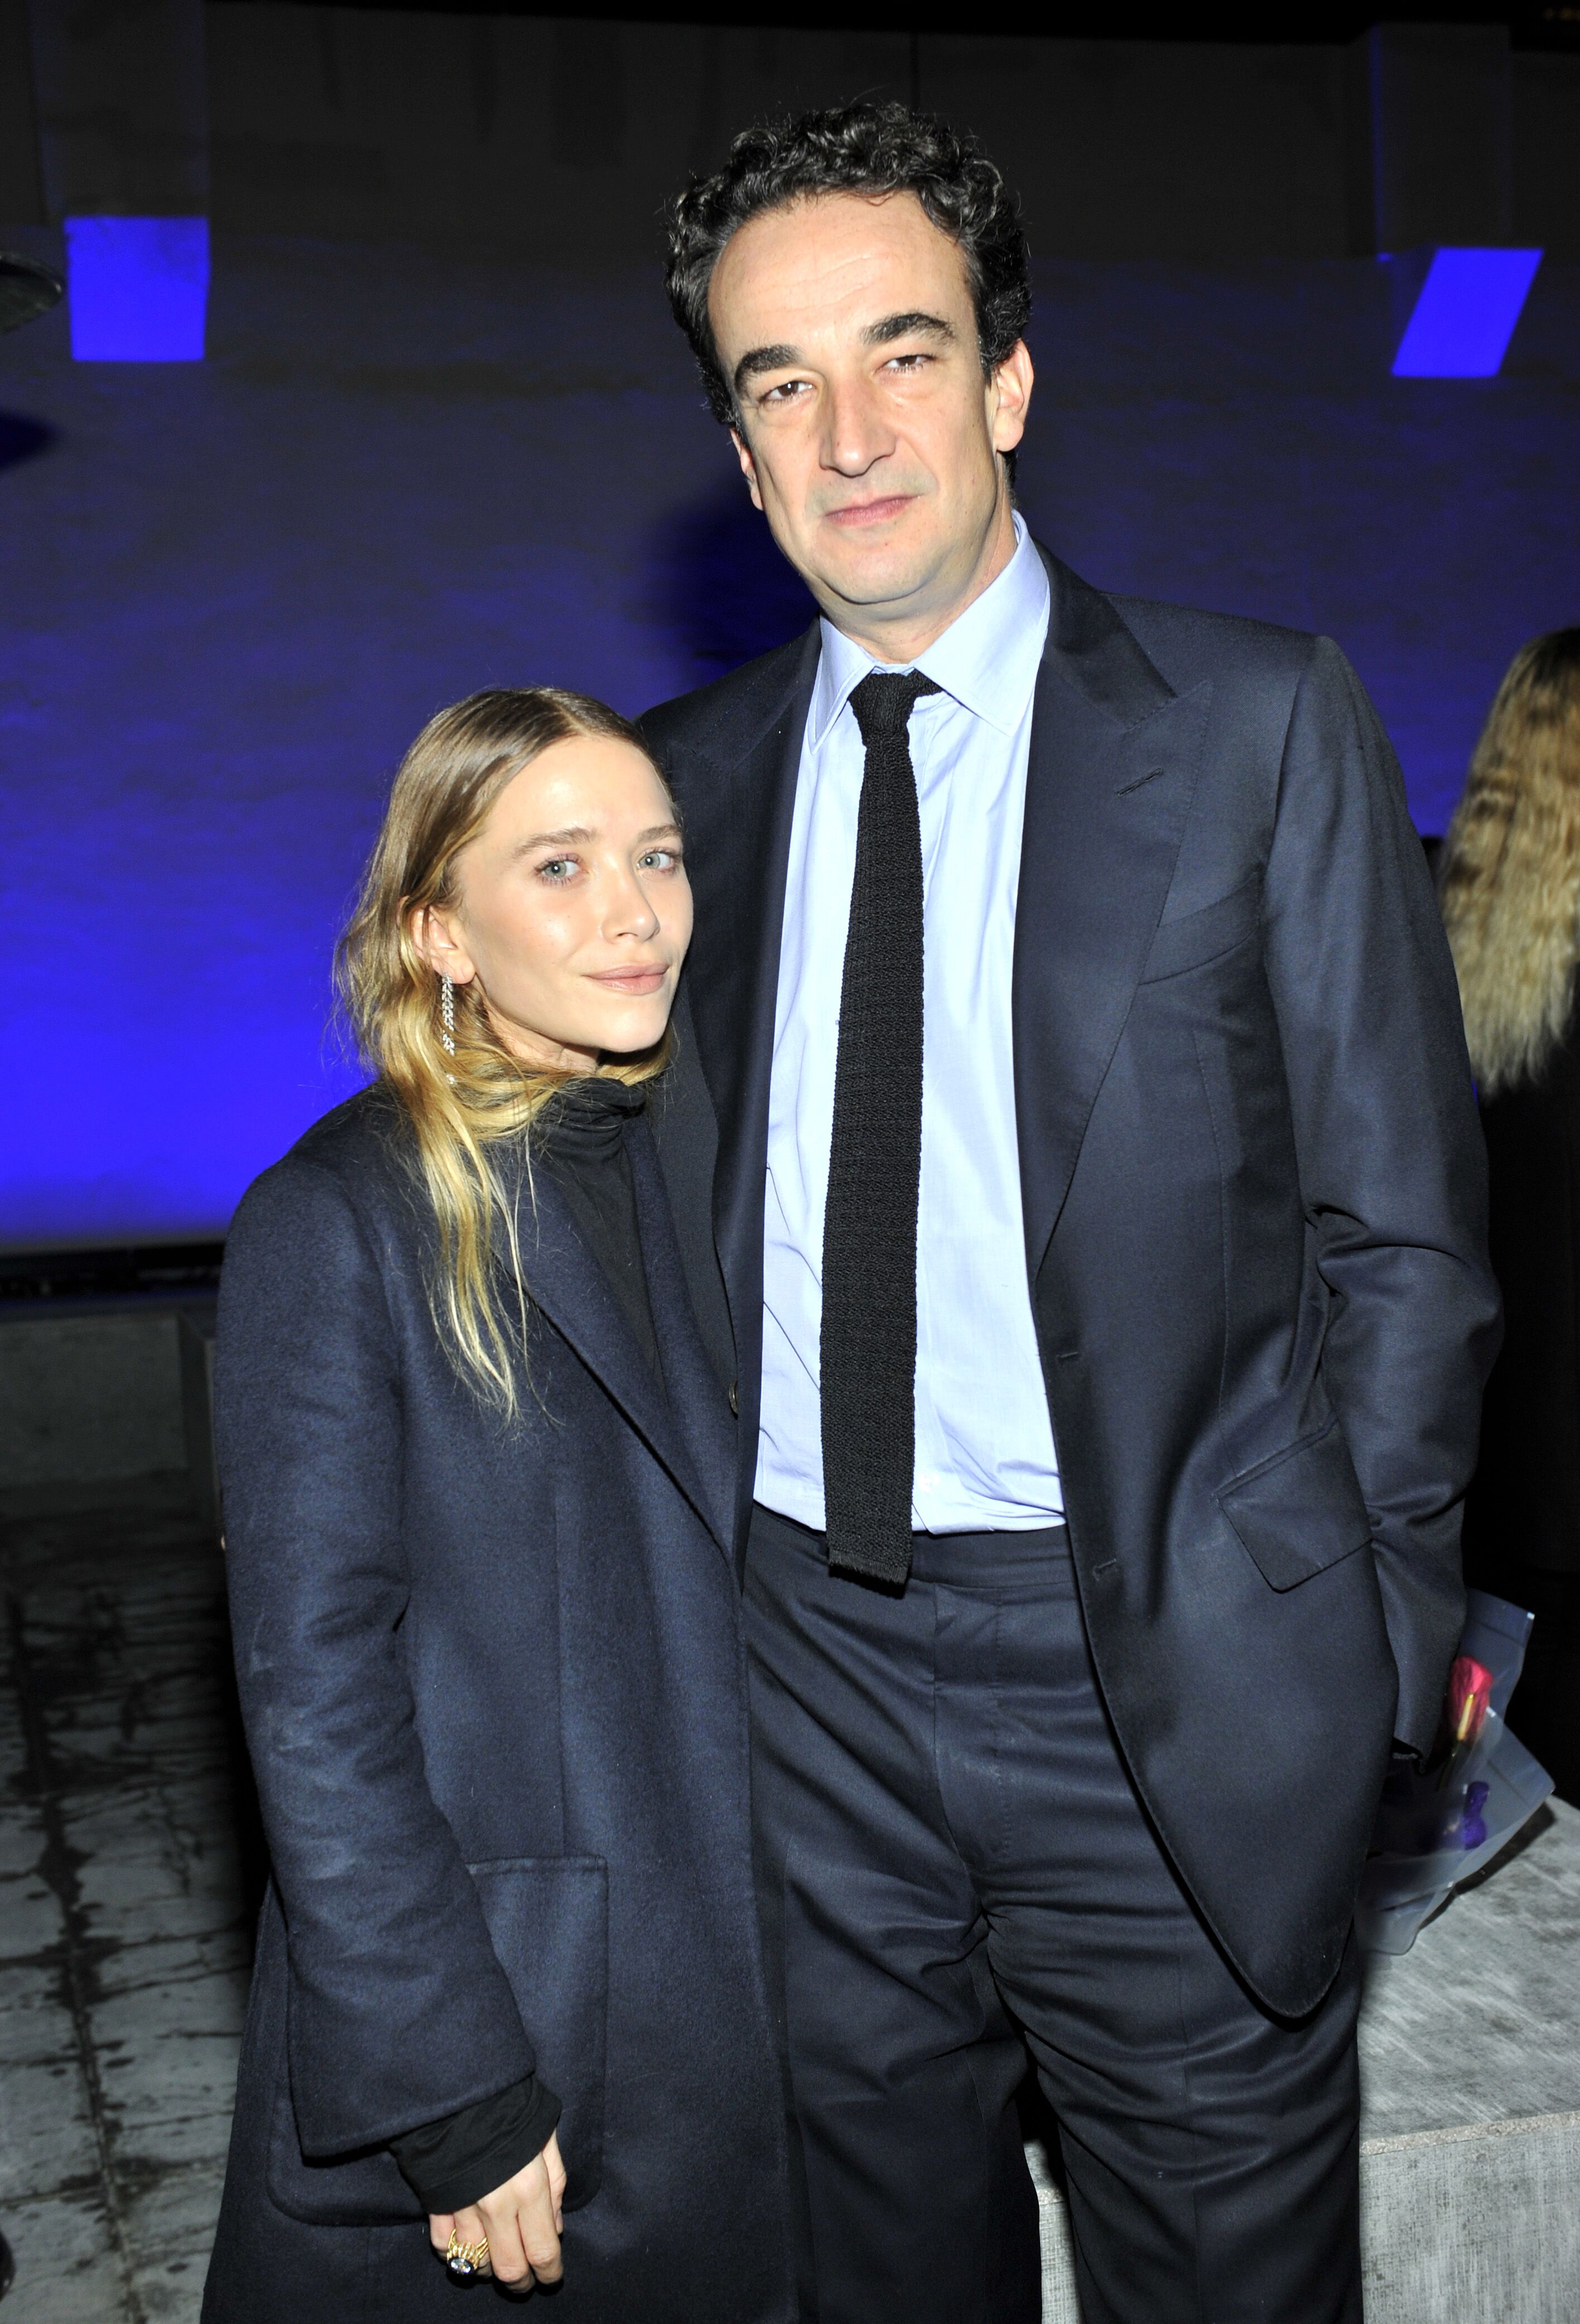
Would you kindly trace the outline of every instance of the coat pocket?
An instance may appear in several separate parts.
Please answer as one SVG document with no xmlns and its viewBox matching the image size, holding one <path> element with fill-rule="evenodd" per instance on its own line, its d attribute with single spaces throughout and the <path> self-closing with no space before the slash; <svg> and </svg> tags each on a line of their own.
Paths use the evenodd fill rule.
<svg viewBox="0 0 1580 2324">
<path fill-rule="evenodd" d="M 608 1873 L 605 1860 L 590 1855 L 560 1858 L 505 1859 L 471 1866 L 495 1953 L 503 1966 L 536 2052 L 538 2075 L 561 2100 L 562 2113 L 557 2135 L 567 2173 L 565 2209 L 577 2209 L 596 2195 L 602 2178 L 608 2004 Z"/>
<path fill-rule="evenodd" d="M 602 2177 L 608 1999 L 608 1877 L 605 1860 L 591 1856 L 493 1860 L 470 1867 L 493 1944 L 536 2052 L 538 2073 L 563 2105 L 558 2136 L 567 2172 L 566 2210 L 586 2204 L 597 2193 Z M 286 2067 L 282 2010 L 278 2070 L 268 2142 L 267 2187 L 275 2206 L 294 2218 L 324 2225 L 395 2225 L 420 2219 L 422 2210 L 386 2147 L 325 2160 L 309 2160 L 301 2152 Z M 286 1978 L 282 1929 L 279 1931 L 276 1959 L 260 1962 L 260 1973 L 283 1995 Z"/>
<path fill-rule="evenodd" d="M 1301 1441 L 1246 1471 L 1218 1490 L 1217 1499 L 1225 1517 L 1269 1585 L 1277 1591 L 1288 1591 L 1368 1545 L 1372 1536 L 1369 1517 L 1343 1433 L 1335 1417 L 1317 1434 Z"/>
</svg>

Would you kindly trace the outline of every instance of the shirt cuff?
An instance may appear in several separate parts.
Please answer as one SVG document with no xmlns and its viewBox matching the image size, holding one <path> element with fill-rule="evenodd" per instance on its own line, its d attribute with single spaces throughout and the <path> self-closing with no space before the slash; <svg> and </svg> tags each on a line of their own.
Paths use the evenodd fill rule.
<svg viewBox="0 0 1580 2324">
<path fill-rule="evenodd" d="M 559 2121 L 560 2100 L 534 2076 L 441 2119 L 389 2141 L 391 2151 L 409 2184 L 429 2214 L 449 2214 L 474 2204 L 522 2170 L 541 2152 Z"/>
</svg>

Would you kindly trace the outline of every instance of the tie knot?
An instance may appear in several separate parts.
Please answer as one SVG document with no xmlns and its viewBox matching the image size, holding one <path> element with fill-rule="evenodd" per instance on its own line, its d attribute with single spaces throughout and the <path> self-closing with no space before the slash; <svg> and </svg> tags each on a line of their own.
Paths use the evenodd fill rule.
<svg viewBox="0 0 1580 2324">
<path fill-rule="evenodd" d="M 904 734 L 911 711 L 918 698 L 941 691 L 935 682 L 916 671 L 894 674 L 871 673 L 852 690 L 849 701 L 864 744 L 869 744 L 875 739 Z"/>
</svg>

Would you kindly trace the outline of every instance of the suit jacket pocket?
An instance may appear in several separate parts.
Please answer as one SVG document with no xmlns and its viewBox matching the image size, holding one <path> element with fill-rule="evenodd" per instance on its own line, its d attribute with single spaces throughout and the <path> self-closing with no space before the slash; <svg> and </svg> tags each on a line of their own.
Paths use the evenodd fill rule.
<svg viewBox="0 0 1580 2324">
<path fill-rule="evenodd" d="M 1370 1519 L 1342 1430 L 1335 1417 L 1317 1434 L 1305 1438 L 1243 1472 L 1220 1489 L 1217 1498 L 1226 1517 L 1269 1585 L 1279 1592 L 1290 1590 L 1370 1544 Z"/>
<path fill-rule="evenodd" d="M 1261 887 L 1260 875 L 1254 875 L 1229 895 L 1158 927 L 1144 964 L 1141 982 L 1156 982 L 1204 965 L 1227 953 L 1254 933 L 1260 923 Z"/>
<path fill-rule="evenodd" d="M 578 2208 L 598 2192 L 602 2174 L 608 1987 L 607 1866 L 599 1857 L 504 1859 L 470 1866 L 496 1956 L 506 1974 L 536 2054 L 538 2072 L 563 2104 L 558 2135 L 567 2171 L 566 2209 Z M 422 2218 L 422 2210 L 386 2147 L 311 2161 L 301 2153 L 285 2062 L 282 2009 L 278 2074 L 269 2132 L 268 2191 L 276 2207 L 294 2218 L 320 2225 L 400 2225 Z M 276 1934 L 278 1954 L 259 1970 L 283 1995 L 286 1978 L 283 1930 L 265 1926 L 264 1941 Z"/>
</svg>

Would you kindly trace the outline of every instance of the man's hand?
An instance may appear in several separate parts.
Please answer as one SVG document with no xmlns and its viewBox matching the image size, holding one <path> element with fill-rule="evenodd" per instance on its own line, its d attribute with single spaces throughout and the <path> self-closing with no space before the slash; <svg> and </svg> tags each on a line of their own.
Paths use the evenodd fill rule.
<svg viewBox="0 0 1580 2324">
<path fill-rule="evenodd" d="M 559 2282 L 563 2273 L 559 2245 L 566 2173 L 553 2134 L 540 2154 L 522 2171 L 477 2202 L 452 2215 L 430 2215 L 430 2243 L 442 2256 L 455 2230 L 463 2243 L 488 2242 L 489 2262 L 483 2273 L 491 2273 L 504 2284 L 519 2287 Z"/>
</svg>

